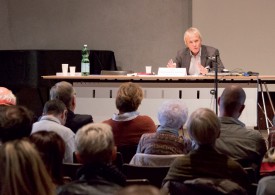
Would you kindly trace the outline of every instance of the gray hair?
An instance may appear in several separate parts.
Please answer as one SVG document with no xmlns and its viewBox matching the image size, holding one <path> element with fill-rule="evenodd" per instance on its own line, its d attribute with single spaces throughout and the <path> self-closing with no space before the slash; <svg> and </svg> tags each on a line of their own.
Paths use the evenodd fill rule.
<svg viewBox="0 0 275 195">
<path fill-rule="evenodd" d="M 158 119 L 161 126 L 164 127 L 174 128 L 178 129 L 182 127 L 185 123 L 187 119 L 188 115 L 188 109 L 184 102 L 183 102 L 179 100 L 168 100 L 164 102 L 163 103 L 159 109 L 158 114 Z"/>
<path fill-rule="evenodd" d="M 99 123 L 91 123 L 84 126 L 77 131 L 75 138 L 76 146 L 76 150 L 79 154 L 84 163 L 107 163 L 111 162 L 112 157 L 112 153 L 114 146 L 114 139 L 111 126 L 107 124 Z"/>
<path fill-rule="evenodd" d="M 63 81 L 56 83 L 50 90 L 50 99 L 58 99 L 62 101 L 66 106 L 68 108 L 70 108 L 73 97 L 75 93 L 75 91 L 71 83 L 69 83 L 65 81 Z"/>
<path fill-rule="evenodd" d="M 206 145 L 211 145 L 215 144 L 215 140 L 219 137 L 220 133 L 220 127 L 221 127 L 219 119 L 213 111 L 207 108 L 199 108 L 192 113 L 187 123 L 187 130 L 190 137 L 194 142 L 199 145 L 203 145 L 208 144 Z"/>
<path fill-rule="evenodd" d="M 201 39 L 199 40 L 202 40 L 202 37 L 200 32 L 197 28 L 191 27 L 185 31 L 184 36 L 184 42 L 186 46 L 187 44 L 187 37 L 191 36 L 189 35 L 195 35 L 193 34 L 199 35 L 197 36 Z"/>
</svg>

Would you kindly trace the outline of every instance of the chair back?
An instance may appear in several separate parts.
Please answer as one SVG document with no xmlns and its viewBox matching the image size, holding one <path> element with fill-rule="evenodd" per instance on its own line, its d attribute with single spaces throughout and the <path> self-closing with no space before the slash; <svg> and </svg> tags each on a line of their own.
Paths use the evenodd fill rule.
<svg viewBox="0 0 275 195">
<path fill-rule="evenodd" d="M 244 167 L 243 169 L 245 170 L 248 176 L 250 183 L 258 183 L 259 177 L 256 170 L 252 167 Z"/>
<path fill-rule="evenodd" d="M 136 154 L 137 146 L 138 145 L 126 145 L 122 146 L 118 146 L 117 148 L 117 151 L 121 153 L 123 160 L 124 163 L 129 163 L 134 155 Z"/>
<path fill-rule="evenodd" d="M 170 166 L 171 164 L 175 159 L 175 158 L 184 156 L 184 154 L 180 154 L 164 155 L 147 154 L 141 153 L 136 153 L 131 160 L 129 164 L 133 165 L 144 166 Z"/>
<path fill-rule="evenodd" d="M 114 166 L 115 165 L 120 171 L 122 170 L 122 166 L 124 162 L 123 163 L 123 158 L 121 153 L 119 152 L 117 152 L 116 157 L 116 159 L 112 162 Z"/>
<path fill-rule="evenodd" d="M 149 166 L 138 166 L 127 164 L 123 164 L 122 169 L 123 173 L 125 174 L 127 179 L 147 179 L 150 183 L 150 184 L 155 186 L 159 188 L 161 187 L 163 179 L 164 179 L 167 174 L 168 170 L 169 170 L 169 166 L 153 166 L 155 167 Z"/>
<path fill-rule="evenodd" d="M 150 185 L 150 183 L 148 179 L 127 179 L 126 182 L 126 186 L 133 185 Z"/>
<path fill-rule="evenodd" d="M 71 178 L 72 181 L 77 179 L 77 173 L 78 169 L 83 165 L 79 163 L 63 163 L 62 167 L 63 171 L 63 177 L 67 177 Z"/>
<path fill-rule="evenodd" d="M 214 195 L 226 195 L 224 194 L 231 195 L 247 195 L 247 191 L 236 183 L 232 181 L 227 179 L 207 178 L 197 178 L 197 179 L 182 181 L 184 182 L 178 181 L 167 181 L 163 186 L 163 191 L 172 195 L 184 194 L 201 195 L 209 194 Z"/>
</svg>

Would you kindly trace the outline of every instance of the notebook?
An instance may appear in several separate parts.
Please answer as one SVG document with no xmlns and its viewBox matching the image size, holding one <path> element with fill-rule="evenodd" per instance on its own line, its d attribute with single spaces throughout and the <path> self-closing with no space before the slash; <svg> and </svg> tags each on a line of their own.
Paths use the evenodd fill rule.
<svg viewBox="0 0 275 195">
<path fill-rule="evenodd" d="M 233 72 L 218 72 L 217 75 L 220 76 L 241 76 L 242 74 L 243 73 Z M 205 75 L 207 76 L 215 76 L 215 72 L 210 72 Z"/>
</svg>

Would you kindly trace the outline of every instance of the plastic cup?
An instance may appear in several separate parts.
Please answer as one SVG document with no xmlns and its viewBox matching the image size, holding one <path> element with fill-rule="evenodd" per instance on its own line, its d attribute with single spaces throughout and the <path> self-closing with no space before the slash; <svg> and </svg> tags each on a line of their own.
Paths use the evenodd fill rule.
<svg viewBox="0 0 275 195">
<path fill-rule="evenodd" d="M 67 75 L 68 73 L 68 64 L 62 64 L 62 71 L 63 75 Z"/>
<path fill-rule="evenodd" d="M 75 76 L 75 71 L 76 67 L 75 66 L 71 66 L 69 67 L 70 71 L 70 75 L 72 76 Z"/>
<path fill-rule="evenodd" d="M 151 74 L 152 70 L 152 66 L 147 66 L 145 67 L 146 71 L 146 74 Z"/>
</svg>

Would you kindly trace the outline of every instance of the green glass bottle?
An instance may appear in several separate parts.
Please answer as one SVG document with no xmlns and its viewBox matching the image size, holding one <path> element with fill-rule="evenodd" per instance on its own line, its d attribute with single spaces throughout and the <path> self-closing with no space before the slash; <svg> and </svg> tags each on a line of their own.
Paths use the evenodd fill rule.
<svg viewBox="0 0 275 195">
<path fill-rule="evenodd" d="M 86 44 L 85 44 L 82 50 L 82 54 L 81 67 L 81 75 L 84 76 L 88 76 L 90 73 L 90 66 L 89 55 L 89 51 Z"/>
</svg>

